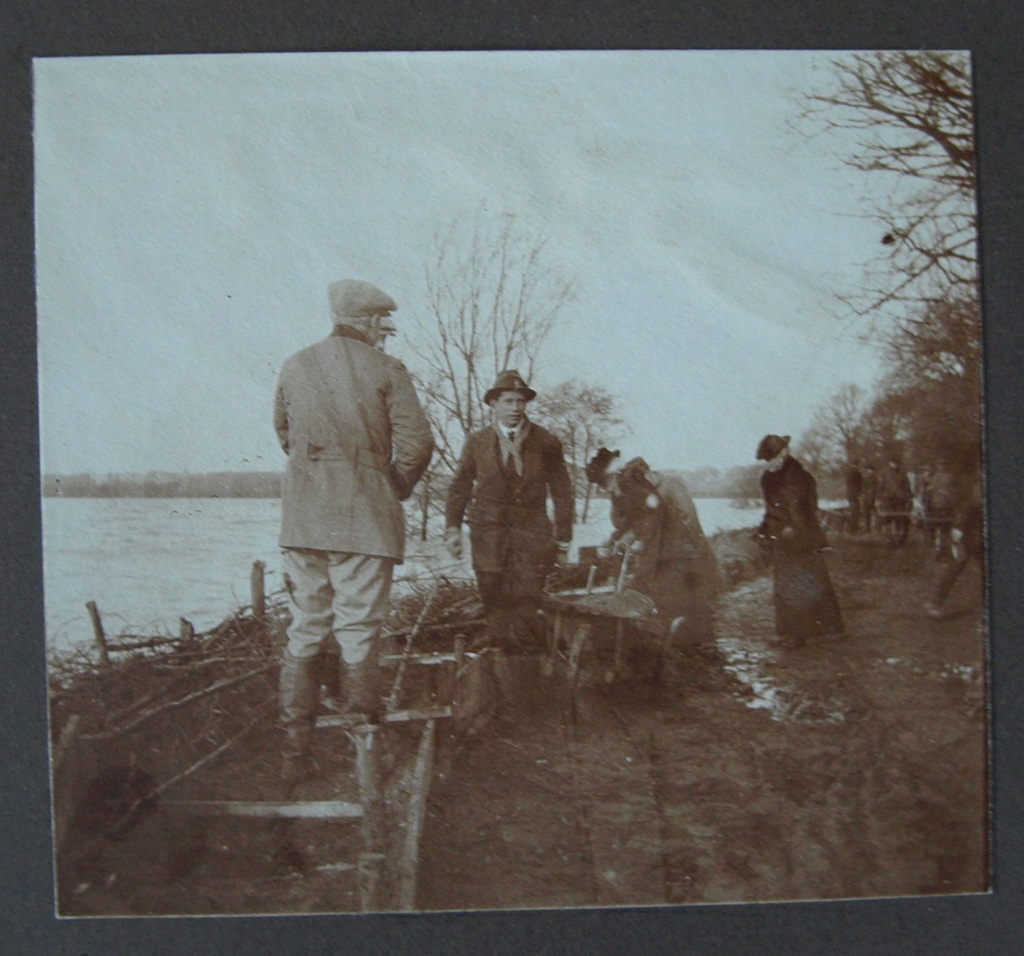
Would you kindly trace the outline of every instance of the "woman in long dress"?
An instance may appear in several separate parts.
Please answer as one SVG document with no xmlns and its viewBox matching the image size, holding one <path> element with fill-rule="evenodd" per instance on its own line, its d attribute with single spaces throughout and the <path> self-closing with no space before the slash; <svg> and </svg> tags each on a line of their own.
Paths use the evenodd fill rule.
<svg viewBox="0 0 1024 956">
<path fill-rule="evenodd" d="M 695 506 L 682 479 L 651 470 L 642 458 L 635 458 L 617 470 L 612 463 L 618 453 L 602 448 L 587 467 L 587 477 L 610 492 L 612 506 L 613 542 L 633 550 L 631 587 L 653 599 L 657 610 L 656 618 L 644 625 L 682 645 L 712 642 L 714 637 L 712 601 L 722 587 L 722 578 L 714 555 L 701 527 Z"/>
<path fill-rule="evenodd" d="M 775 630 L 785 646 L 801 647 L 808 638 L 843 632 L 842 617 L 828 571 L 821 553 L 827 542 L 818 522 L 818 505 L 816 483 L 813 477 L 789 452 L 789 436 L 767 435 L 758 446 L 757 459 L 767 462 L 761 480 L 766 510 L 757 534 L 769 545 L 774 573 Z"/>
</svg>

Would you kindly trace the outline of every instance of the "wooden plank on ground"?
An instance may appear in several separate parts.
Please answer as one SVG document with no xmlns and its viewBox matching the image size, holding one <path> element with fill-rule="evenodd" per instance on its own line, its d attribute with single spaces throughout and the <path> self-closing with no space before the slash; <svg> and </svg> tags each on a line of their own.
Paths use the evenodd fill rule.
<svg viewBox="0 0 1024 956">
<path fill-rule="evenodd" d="M 400 710 L 385 714 L 382 718 L 382 723 L 401 723 L 419 720 L 434 720 L 452 717 L 452 706 L 441 706 L 433 708 Z M 327 728 L 336 727 L 351 728 L 355 726 L 351 716 L 342 714 L 320 715 L 316 721 L 316 728 Z"/>
<path fill-rule="evenodd" d="M 457 652 L 427 652 L 420 654 L 413 654 L 408 656 L 409 662 L 417 665 L 430 666 L 454 662 L 458 660 Z M 381 659 L 387 663 L 393 663 L 403 660 L 403 655 L 386 655 Z M 462 656 L 472 658 L 480 656 L 477 652 L 464 652 Z"/>
<path fill-rule="evenodd" d="M 190 815 L 201 816 L 229 816 L 351 820 L 362 819 L 364 811 L 360 804 L 338 801 L 223 801 L 163 801 L 163 807 Z"/>
</svg>

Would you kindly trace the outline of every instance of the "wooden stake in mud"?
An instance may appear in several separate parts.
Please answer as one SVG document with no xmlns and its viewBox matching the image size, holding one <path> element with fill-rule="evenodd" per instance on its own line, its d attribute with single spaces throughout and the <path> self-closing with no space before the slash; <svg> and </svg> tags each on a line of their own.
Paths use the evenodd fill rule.
<svg viewBox="0 0 1024 956">
<path fill-rule="evenodd" d="M 265 581 L 265 562 L 257 560 L 253 564 L 250 581 L 251 591 L 251 602 L 253 614 L 257 619 L 265 616 L 266 610 Z"/>
<path fill-rule="evenodd" d="M 362 827 L 364 850 L 359 859 L 359 885 L 362 910 L 371 911 L 377 908 L 376 892 L 379 879 L 380 861 L 384 858 L 380 855 L 382 810 L 379 788 L 378 755 L 374 747 L 374 735 L 377 728 L 373 725 L 363 723 L 352 730 L 356 748 L 356 767 L 361 804 L 363 808 Z"/>
<path fill-rule="evenodd" d="M 415 908 L 416 888 L 419 854 L 419 845 L 425 818 L 433 767 L 435 730 L 435 720 L 427 720 L 418 750 L 416 763 L 410 788 L 411 792 L 406 832 L 406 840 L 399 868 L 400 876 L 399 911 L 409 912 Z"/>
<path fill-rule="evenodd" d="M 384 860 L 384 854 L 373 852 L 364 852 L 359 855 L 357 863 L 357 871 L 358 889 L 360 900 L 360 907 L 363 912 L 369 912 L 379 909 L 377 899 L 381 866 Z"/>
<path fill-rule="evenodd" d="M 379 847 L 380 836 L 381 810 L 379 788 L 378 758 L 374 738 L 377 726 L 368 724 L 362 724 L 352 729 L 356 747 L 356 767 L 361 801 L 364 807 L 363 832 L 367 850 L 375 850 Z"/>
<path fill-rule="evenodd" d="M 104 665 L 109 665 L 110 662 L 106 639 L 100 615 L 95 601 L 90 601 L 85 604 L 92 623 L 95 640 L 98 646 L 101 660 Z"/>
</svg>

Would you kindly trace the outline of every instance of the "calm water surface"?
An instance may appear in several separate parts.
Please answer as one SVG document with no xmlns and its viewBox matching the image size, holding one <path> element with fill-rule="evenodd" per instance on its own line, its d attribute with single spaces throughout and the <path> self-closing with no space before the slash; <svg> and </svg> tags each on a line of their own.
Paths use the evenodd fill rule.
<svg viewBox="0 0 1024 956">
<path fill-rule="evenodd" d="M 253 561 L 265 561 L 267 592 L 282 588 L 280 552 L 276 544 L 281 507 L 278 499 L 197 499 L 47 498 L 42 501 L 43 525 L 45 610 L 48 649 L 59 651 L 93 639 L 85 604 L 95 600 L 108 633 L 116 634 L 125 629 L 142 634 L 177 633 L 179 617 L 187 617 L 199 631 L 213 626 L 250 601 L 249 580 Z M 727 499 L 698 499 L 697 506 L 705 533 L 756 525 L 762 515 L 758 508 L 737 508 Z M 408 559 L 397 575 L 408 578 L 436 568 L 452 576 L 469 575 L 468 562 L 455 568 L 445 558 L 436 537 L 425 544 L 411 540 Z M 606 539 L 611 529 L 606 502 L 597 502 L 589 521 L 575 530 L 575 545 L 594 545 Z"/>
</svg>

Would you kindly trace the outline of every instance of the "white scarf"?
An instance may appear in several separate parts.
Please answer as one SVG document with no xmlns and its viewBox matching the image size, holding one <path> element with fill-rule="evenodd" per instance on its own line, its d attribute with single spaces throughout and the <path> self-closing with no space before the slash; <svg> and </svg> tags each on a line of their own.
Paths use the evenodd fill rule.
<svg viewBox="0 0 1024 956">
<path fill-rule="evenodd" d="M 498 436 L 500 457 L 503 464 L 512 456 L 516 472 L 519 476 L 523 476 L 523 463 L 521 455 L 521 451 L 524 440 L 529 430 L 529 420 L 524 418 L 515 429 L 504 427 L 494 420 L 493 427 Z M 514 435 L 514 441 L 508 436 L 511 431 Z"/>
</svg>

